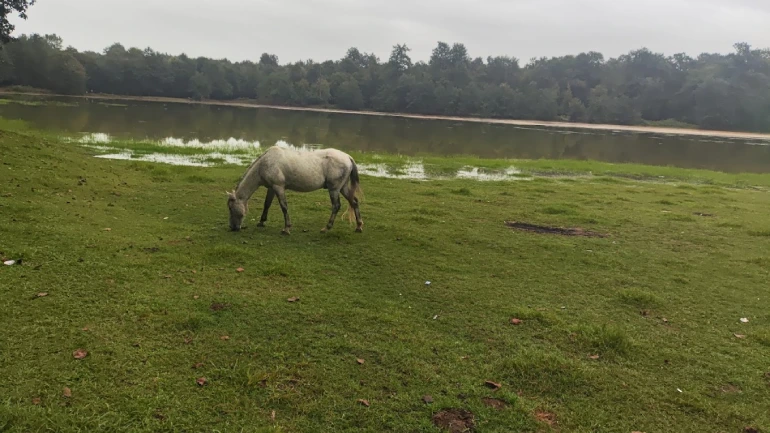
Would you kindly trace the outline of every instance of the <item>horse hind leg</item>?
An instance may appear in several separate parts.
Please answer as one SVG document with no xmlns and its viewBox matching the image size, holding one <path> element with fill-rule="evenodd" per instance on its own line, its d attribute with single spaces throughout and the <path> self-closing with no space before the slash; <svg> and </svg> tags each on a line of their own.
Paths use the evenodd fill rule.
<svg viewBox="0 0 770 433">
<path fill-rule="evenodd" d="M 329 194 L 332 206 L 330 218 L 326 226 L 321 231 L 323 234 L 329 230 L 331 230 L 334 224 L 337 214 L 341 207 L 340 200 L 340 190 L 329 190 Z"/>
<path fill-rule="evenodd" d="M 359 233 L 363 231 L 363 222 L 360 213 L 359 204 L 359 200 L 355 195 L 355 191 L 353 190 L 347 184 L 343 186 L 341 191 L 343 196 L 346 198 L 350 206 L 354 212 L 356 223 L 356 227 L 355 231 Z"/>
</svg>

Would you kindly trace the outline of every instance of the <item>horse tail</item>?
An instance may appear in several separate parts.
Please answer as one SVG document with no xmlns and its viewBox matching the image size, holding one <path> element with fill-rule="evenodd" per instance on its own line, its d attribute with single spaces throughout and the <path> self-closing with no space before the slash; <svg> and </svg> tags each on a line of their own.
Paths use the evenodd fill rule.
<svg viewBox="0 0 770 433">
<path fill-rule="evenodd" d="M 360 185 L 360 181 L 358 169 L 356 163 L 351 157 L 350 159 L 352 166 L 351 171 L 349 176 L 350 186 L 350 201 L 356 200 L 360 203 L 363 199 L 363 191 Z M 349 205 L 343 215 L 349 222 L 355 222 L 355 217 L 352 212 L 350 212 L 351 209 Z"/>
</svg>

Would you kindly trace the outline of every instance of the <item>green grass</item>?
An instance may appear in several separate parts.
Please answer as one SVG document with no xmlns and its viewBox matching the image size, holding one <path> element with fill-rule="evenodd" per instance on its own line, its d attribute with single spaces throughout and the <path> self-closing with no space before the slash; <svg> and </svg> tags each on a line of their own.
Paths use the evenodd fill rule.
<svg viewBox="0 0 770 433">
<path fill-rule="evenodd" d="M 328 218 L 328 197 L 322 192 L 288 194 L 294 226 L 292 237 L 280 236 L 281 213 L 275 204 L 266 228 L 255 227 L 264 191 L 254 196 L 244 232 L 228 232 L 225 190 L 232 188 L 245 167 L 191 168 L 92 158 L 87 149 L 46 136 L 0 130 L 0 257 L 24 260 L 21 266 L 0 266 L 0 330 L 0 432 L 103 431 L 411 432 L 436 431 L 430 417 L 443 408 L 465 408 L 475 414 L 478 432 L 594 432 L 739 432 L 748 426 L 770 430 L 768 386 L 770 331 L 766 300 L 770 255 L 770 195 L 748 185 L 770 185 L 770 178 L 634 166 L 518 161 L 533 169 L 560 168 L 570 172 L 578 164 L 634 176 L 664 170 L 680 183 L 642 182 L 626 177 L 537 178 L 531 181 L 483 182 L 456 180 L 421 182 L 363 177 L 365 233 L 357 235 L 345 221 L 323 236 L 319 231 Z M 579 226 L 610 235 L 605 238 L 566 237 L 514 231 L 502 225 L 505 219 L 565 227 Z M 429 159 L 438 166 L 473 165 L 474 159 Z M 508 401 L 508 407 L 498 411 L 483 404 L 485 396 Z M 536 413 L 546 411 L 556 416 L 553 429 L 537 419 Z M 496 393 L 483 385 L 486 379 L 503 385 Z M 89 351 L 85 360 L 72 359 L 77 348 Z M 512 316 L 524 320 L 519 326 L 508 323 Z M 434 397 L 430 406 L 421 400 L 425 394 Z M 693 212 L 711 213 L 714 217 L 694 217 Z M 488 162 L 502 169 L 512 162 Z M 369 408 L 355 402 L 367 398 Z"/>
</svg>

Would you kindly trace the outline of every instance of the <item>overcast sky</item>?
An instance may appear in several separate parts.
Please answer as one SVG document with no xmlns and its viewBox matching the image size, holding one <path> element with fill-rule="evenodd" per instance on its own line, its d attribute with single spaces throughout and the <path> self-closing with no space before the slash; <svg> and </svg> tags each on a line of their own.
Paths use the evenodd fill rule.
<svg viewBox="0 0 770 433">
<path fill-rule="evenodd" d="M 770 0 L 40 0 L 28 10 L 29 20 L 12 19 L 17 26 L 16 33 L 56 33 L 76 49 L 100 51 L 114 42 L 175 54 L 257 61 L 262 51 L 278 55 L 281 63 L 309 59 L 318 61 L 341 58 L 349 47 L 376 54 L 386 60 L 393 44 L 405 43 L 410 47 L 413 60 L 427 60 L 437 41 L 465 43 L 471 56 L 514 55 L 524 63 L 533 57 L 562 55 L 594 50 L 613 57 L 641 47 L 668 54 L 683 52 L 694 55 L 704 52 L 730 52 L 734 42 L 744 41 L 759 47 L 770 47 Z"/>
</svg>

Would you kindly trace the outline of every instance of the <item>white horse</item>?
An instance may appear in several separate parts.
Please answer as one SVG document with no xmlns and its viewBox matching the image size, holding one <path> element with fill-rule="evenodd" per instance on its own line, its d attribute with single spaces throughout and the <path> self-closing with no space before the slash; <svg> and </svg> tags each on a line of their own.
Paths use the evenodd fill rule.
<svg viewBox="0 0 770 433">
<path fill-rule="evenodd" d="M 286 190 L 301 192 L 311 192 L 322 188 L 328 190 L 332 206 L 330 219 L 322 232 L 332 229 L 337 214 L 340 208 L 340 194 L 346 198 L 354 212 L 356 223 L 356 232 L 362 232 L 363 222 L 360 215 L 358 195 L 361 190 L 357 166 L 350 155 L 335 149 L 327 149 L 305 152 L 274 146 L 268 149 L 251 164 L 233 192 L 228 192 L 228 206 L 230 214 L 230 228 L 234 231 L 238 231 L 247 212 L 249 199 L 260 186 L 265 186 L 267 190 L 263 211 L 258 226 L 263 228 L 273 199 L 277 195 L 284 216 L 285 226 L 281 233 L 289 235 L 292 226 L 288 211 L 288 206 L 285 194 Z"/>
</svg>

